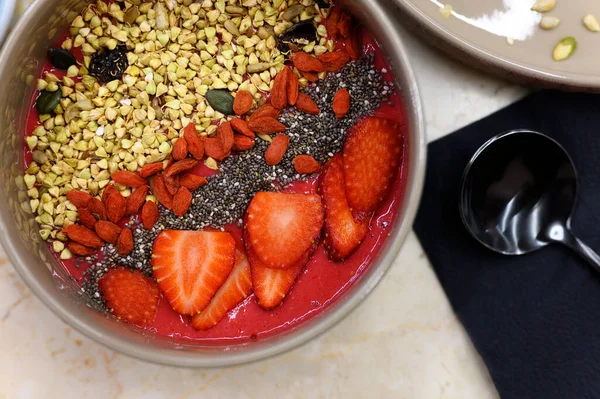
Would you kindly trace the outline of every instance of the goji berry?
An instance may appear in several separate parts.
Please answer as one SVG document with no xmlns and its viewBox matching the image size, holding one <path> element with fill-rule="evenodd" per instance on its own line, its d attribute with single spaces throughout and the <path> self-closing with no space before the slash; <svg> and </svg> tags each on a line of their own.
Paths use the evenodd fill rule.
<svg viewBox="0 0 600 399">
<path fill-rule="evenodd" d="M 319 78 L 318 74 L 317 73 L 309 72 L 301 72 L 304 78 L 306 78 L 306 80 L 312 83 L 314 83 L 318 82 Z"/>
<path fill-rule="evenodd" d="M 103 204 L 106 205 L 106 200 L 110 194 L 111 194 L 114 192 L 118 192 L 118 191 L 115 186 L 111 183 L 109 183 L 105 188 L 102 194 L 102 195 L 101 199 Z"/>
<path fill-rule="evenodd" d="M 172 209 L 172 195 L 168 191 L 165 185 L 164 178 L 162 174 L 157 174 L 152 180 L 151 185 L 152 191 L 159 202 L 168 209 Z"/>
<path fill-rule="evenodd" d="M 180 176 L 180 182 L 181 186 L 186 187 L 188 190 L 193 191 L 206 184 L 208 180 L 204 177 L 200 176 L 190 173 L 187 173 Z"/>
<path fill-rule="evenodd" d="M 299 91 L 299 79 L 291 70 L 288 74 L 287 83 L 287 100 L 290 105 L 295 105 L 298 97 Z"/>
<path fill-rule="evenodd" d="M 330 36 L 335 37 L 338 35 L 339 31 L 338 27 L 338 23 L 340 19 L 341 13 L 341 8 L 339 7 L 333 7 L 330 11 L 330 13 L 327 19 L 326 24 L 327 31 Z"/>
<path fill-rule="evenodd" d="M 184 138 L 187 143 L 188 151 L 194 158 L 198 160 L 202 160 L 204 156 L 204 145 L 202 141 L 198 136 L 197 130 L 194 124 L 190 122 L 184 129 Z"/>
<path fill-rule="evenodd" d="M 116 191 L 109 195 L 106 201 L 106 210 L 108 219 L 114 223 L 118 223 L 125 214 L 126 210 L 126 201 L 120 192 Z"/>
<path fill-rule="evenodd" d="M 185 139 L 184 138 L 180 138 L 176 140 L 172 150 L 172 157 L 176 160 L 181 160 L 186 158 L 188 153 L 187 143 Z"/>
<path fill-rule="evenodd" d="M 147 201 L 142 208 L 141 216 L 141 220 L 144 227 L 149 230 L 155 225 L 159 218 L 159 210 L 157 205 L 152 201 Z"/>
<path fill-rule="evenodd" d="M 126 215 L 133 215 L 137 214 L 144 203 L 149 187 L 148 185 L 143 185 L 138 188 L 131 194 L 127 197 L 126 202 Z"/>
<path fill-rule="evenodd" d="M 117 171 L 112 174 L 111 177 L 116 183 L 123 185 L 127 187 L 138 187 L 147 183 L 146 179 L 140 176 L 139 173 L 128 171 Z"/>
<path fill-rule="evenodd" d="M 249 122 L 255 119 L 257 119 L 263 117 L 270 117 L 276 119 L 280 116 L 280 111 L 272 106 L 267 104 L 265 104 L 256 110 L 250 117 L 248 121 Z"/>
<path fill-rule="evenodd" d="M 319 114 L 320 110 L 314 101 L 307 95 L 303 93 L 299 93 L 298 100 L 297 98 L 296 106 L 299 110 L 309 114 Z"/>
<path fill-rule="evenodd" d="M 237 118 L 230 120 L 230 122 L 232 127 L 235 132 L 239 133 L 245 136 L 253 139 L 255 138 L 255 134 L 254 133 L 250 128 L 247 122 L 241 119 Z"/>
<path fill-rule="evenodd" d="M 336 72 L 340 70 L 349 62 L 351 58 L 346 52 L 340 50 L 334 52 L 322 54 L 318 58 L 322 63 L 324 67 L 326 72 Z"/>
<path fill-rule="evenodd" d="M 121 231 L 117 243 L 117 251 L 120 256 L 126 256 L 132 252 L 134 248 L 134 244 L 132 231 L 128 228 L 126 228 Z"/>
<path fill-rule="evenodd" d="M 97 220 L 106 220 L 107 216 L 106 208 L 105 207 L 102 201 L 97 198 L 93 198 L 88 202 L 88 206 L 87 208 L 94 216 Z"/>
<path fill-rule="evenodd" d="M 173 195 L 176 193 L 180 186 L 179 175 L 168 176 L 165 174 L 163 175 L 165 186 L 170 194 Z"/>
<path fill-rule="evenodd" d="M 284 134 L 278 134 L 273 140 L 267 149 L 265 153 L 265 160 L 267 164 L 272 166 L 276 165 L 280 163 L 287 150 L 289 143 L 289 137 Z"/>
<path fill-rule="evenodd" d="M 119 226 L 109 221 L 98 221 L 95 226 L 95 230 L 98 236 L 108 243 L 115 244 L 117 243 L 119 236 L 122 230 Z"/>
<path fill-rule="evenodd" d="M 191 158 L 187 158 L 182 160 L 181 160 L 174 163 L 166 169 L 164 175 L 168 177 L 175 175 L 193 168 L 198 165 L 199 161 Z"/>
<path fill-rule="evenodd" d="M 239 90 L 236 94 L 235 101 L 234 99 L 233 109 L 236 115 L 243 115 L 247 113 L 252 108 L 253 102 L 253 97 L 251 93 L 245 90 Z"/>
<path fill-rule="evenodd" d="M 321 166 L 318 161 L 315 160 L 312 156 L 308 155 L 300 155 L 294 158 L 293 163 L 295 169 L 298 173 L 305 174 L 310 174 L 315 173 L 319 170 Z"/>
<path fill-rule="evenodd" d="M 163 163 L 161 162 L 157 162 L 155 163 L 147 164 L 143 166 L 139 173 L 140 173 L 140 177 L 147 178 L 156 174 L 157 173 L 161 172 L 163 169 Z"/>
<path fill-rule="evenodd" d="M 287 97 L 287 85 L 289 69 L 290 68 L 284 67 L 277 75 L 274 80 L 272 88 L 270 94 L 270 101 L 274 108 L 282 109 L 286 107 L 288 102 Z"/>
<path fill-rule="evenodd" d="M 97 220 L 90 210 L 86 208 L 83 208 L 78 210 L 78 214 L 81 224 L 90 229 L 94 229 L 95 223 L 96 225 Z"/>
<path fill-rule="evenodd" d="M 287 127 L 275 119 L 271 117 L 262 117 L 260 118 L 252 119 L 249 123 L 250 129 L 255 132 L 261 134 L 272 134 L 285 131 Z"/>
<path fill-rule="evenodd" d="M 234 139 L 234 143 L 232 149 L 235 151 L 245 151 L 250 149 L 254 146 L 255 142 L 255 140 L 245 136 L 239 135 L 235 135 Z"/>
<path fill-rule="evenodd" d="M 230 153 L 224 151 L 219 140 L 216 138 L 204 138 L 204 144 L 206 155 L 216 160 L 222 160 L 228 157 Z"/>
<path fill-rule="evenodd" d="M 89 193 L 79 190 L 70 190 L 66 195 L 68 200 L 74 205 L 78 208 L 83 208 L 87 207 L 88 203 L 92 197 Z"/>
<path fill-rule="evenodd" d="M 339 120 L 343 118 L 350 110 L 351 100 L 349 92 L 346 88 L 342 88 L 336 92 L 334 98 L 332 107 L 337 119 Z"/>
<path fill-rule="evenodd" d="M 299 70 L 303 72 L 320 72 L 324 71 L 323 64 L 314 56 L 304 52 L 296 52 L 292 57 L 292 61 L 295 67 Z"/>
<path fill-rule="evenodd" d="M 95 248 L 100 248 L 104 246 L 104 241 L 93 231 L 85 227 L 76 224 L 72 224 L 61 231 L 66 234 L 69 239 L 78 243 L 85 246 Z"/>
<path fill-rule="evenodd" d="M 184 187 L 180 187 L 176 194 L 174 195 L 173 200 L 173 211 L 175 215 L 180 217 L 184 215 L 190 207 L 192 200 L 192 195 L 188 189 Z"/>
<path fill-rule="evenodd" d="M 95 249 L 88 247 L 73 241 L 70 241 L 68 244 L 69 251 L 74 255 L 81 256 L 89 256 L 95 253 Z"/>
<path fill-rule="evenodd" d="M 225 122 L 220 124 L 217 130 L 217 134 L 216 136 L 220 144 L 223 151 L 227 153 L 230 152 L 233 145 L 234 138 L 234 134 L 230 122 Z"/>
</svg>

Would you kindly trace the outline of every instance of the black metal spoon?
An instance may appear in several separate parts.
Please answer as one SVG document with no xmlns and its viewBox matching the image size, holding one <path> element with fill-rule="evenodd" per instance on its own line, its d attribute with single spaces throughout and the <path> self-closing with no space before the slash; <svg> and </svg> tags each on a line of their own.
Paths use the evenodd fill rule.
<svg viewBox="0 0 600 399">
<path fill-rule="evenodd" d="M 521 255 L 537 250 L 549 244 L 557 242 L 568 246 L 591 264 L 596 270 L 600 271 L 600 256 L 575 236 L 571 229 L 571 215 L 577 198 L 577 173 L 571 158 L 562 146 L 554 140 L 540 133 L 526 130 L 515 130 L 496 136 L 483 145 L 475 154 L 465 169 L 459 206 L 462 220 L 469 232 L 480 242 L 491 250 L 508 255 Z"/>
</svg>

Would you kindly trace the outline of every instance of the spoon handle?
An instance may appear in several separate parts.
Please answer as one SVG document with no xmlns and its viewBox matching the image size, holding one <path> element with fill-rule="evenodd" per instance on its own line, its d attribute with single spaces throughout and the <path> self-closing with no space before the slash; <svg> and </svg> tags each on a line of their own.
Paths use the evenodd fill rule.
<svg viewBox="0 0 600 399">
<path fill-rule="evenodd" d="M 566 229 L 564 239 L 560 241 L 569 247 L 592 265 L 596 271 L 600 272 L 600 256 L 593 250 L 574 235 L 570 229 Z"/>
</svg>

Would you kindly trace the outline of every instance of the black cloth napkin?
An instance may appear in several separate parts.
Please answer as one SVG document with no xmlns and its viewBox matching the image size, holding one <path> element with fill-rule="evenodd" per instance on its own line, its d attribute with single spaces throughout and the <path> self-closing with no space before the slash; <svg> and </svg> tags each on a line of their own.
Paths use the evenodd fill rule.
<svg viewBox="0 0 600 399">
<path fill-rule="evenodd" d="M 540 91 L 488 117 L 430 144 L 428 150 L 428 168 L 423 197 L 414 228 L 454 309 L 482 357 L 502 398 L 506 399 L 527 398 L 556 399 L 600 398 L 600 275 L 568 249 L 558 245 L 552 245 L 532 254 L 510 257 L 499 255 L 485 248 L 472 238 L 462 225 L 458 210 L 458 198 L 463 170 L 475 151 L 490 138 L 502 132 L 519 128 L 535 130 L 549 135 L 562 144 L 571 155 L 579 173 L 579 195 L 573 218 L 573 230 L 585 243 L 600 252 L 600 95 Z"/>
</svg>

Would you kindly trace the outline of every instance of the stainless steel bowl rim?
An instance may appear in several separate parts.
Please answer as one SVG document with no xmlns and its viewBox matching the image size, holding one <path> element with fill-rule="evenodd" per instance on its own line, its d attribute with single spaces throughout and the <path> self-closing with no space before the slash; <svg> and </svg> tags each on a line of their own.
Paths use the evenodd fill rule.
<svg viewBox="0 0 600 399">
<path fill-rule="evenodd" d="M 404 82 L 402 89 L 404 103 L 409 111 L 411 135 L 411 151 L 407 174 L 409 183 L 406 187 L 402 220 L 395 236 L 388 239 L 393 240 L 385 253 L 381 255 L 378 263 L 369 266 L 369 275 L 362 279 L 328 310 L 327 316 L 312 323 L 303 323 L 295 329 L 263 345 L 250 343 L 243 350 L 215 352 L 209 355 L 175 349 L 157 349 L 143 343 L 133 343 L 122 339 L 104 328 L 91 326 L 77 313 L 69 312 L 62 303 L 57 293 L 40 284 L 24 261 L 15 244 L 19 238 L 7 231 L 11 221 L 4 217 L 0 217 L 0 240 L 11 262 L 21 277 L 37 297 L 67 324 L 106 347 L 139 359 L 166 365 L 186 367 L 220 367 L 236 365 L 264 359 L 290 350 L 315 338 L 344 319 L 375 287 L 389 269 L 411 229 L 418 208 L 425 173 L 426 143 L 422 110 L 417 82 L 411 69 L 405 47 L 390 15 L 394 11 L 387 8 L 386 0 L 347 0 L 347 5 L 354 10 L 362 7 L 359 17 L 377 21 L 377 26 L 367 26 L 373 30 L 384 34 L 387 42 L 386 53 L 395 69 L 401 69 Z M 33 22 L 43 14 L 46 5 L 44 0 L 36 0 L 25 13 L 8 38 L 0 55 L 0 77 L 6 75 L 5 62 L 20 44 Z"/>
</svg>

